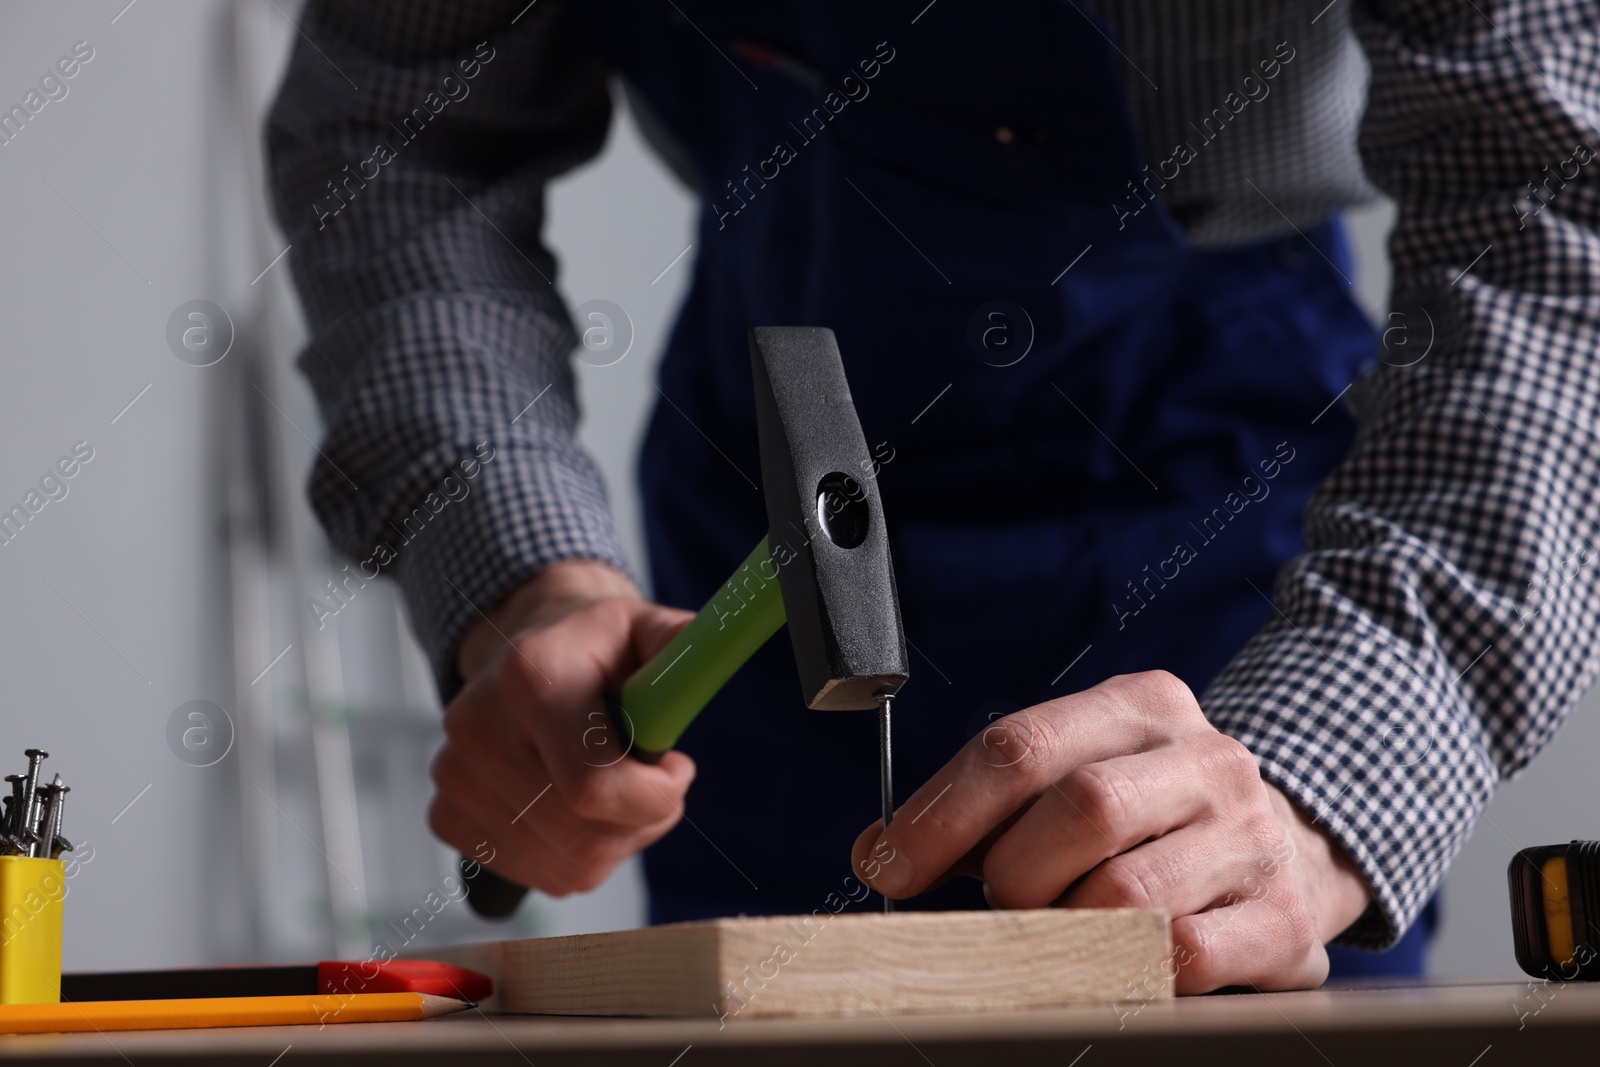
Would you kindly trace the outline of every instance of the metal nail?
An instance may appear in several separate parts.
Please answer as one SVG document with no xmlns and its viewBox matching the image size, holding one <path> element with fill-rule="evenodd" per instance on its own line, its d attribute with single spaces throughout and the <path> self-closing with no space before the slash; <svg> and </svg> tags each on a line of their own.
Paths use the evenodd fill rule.
<svg viewBox="0 0 1600 1067">
<path fill-rule="evenodd" d="M 32 809 L 36 812 L 34 825 L 29 828 L 29 856 L 35 858 L 42 857 L 48 853 L 47 843 L 50 839 L 47 833 L 49 818 L 49 805 L 52 792 L 48 786 L 39 786 L 35 791 L 35 802 Z"/>
<path fill-rule="evenodd" d="M 40 840 L 35 850 L 30 850 L 30 854 L 55 858 L 55 842 L 60 832 L 64 798 L 65 793 L 70 791 L 57 773 L 50 785 L 41 791 L 47 793 L 44 813 L 39 830 Z"/>
<path fill-rule="evenodd" d="M 26 788 L 22 791 L 27 805 L 18 836 L 31 831 L 37 825 L 39 798 L 36 793 L 41 762 L 48 757 L 48 753 L 40 749 L 30 748 L 23 753 L 29 759 L 29 766 L 26 776 Z"/>
<path fill-rule="evenodd" d="M 892 694 L 879 694 L 878 699 L 879 706 L 880 792 L 883 825 L 886 831 L 892 821 L 894 812 L 892 777 L 891 717 Z M 895 910 L 894 900 L 884 896 L 884 910 L 887 914 Z"/>
<path fill-rule="evenodd" d="M 13 796 L 0 797 L 0 803 L 3 803 L 4 814 L 0 818 L 0 855 L 14 855 L 24 851 L 23 843 L 14 836 L 12 829 L 15 806 Z"/>
<path fill-rule="evenodd" d="M 4 831 L 15 839 L 20 837 L 26 806 L 23 799 L 23 790 L 26 779 L 26 775 L 7 775 L 4 780 L 12 784 L 12 796 L 5 798 L 6 809 Z"/>
</svg>

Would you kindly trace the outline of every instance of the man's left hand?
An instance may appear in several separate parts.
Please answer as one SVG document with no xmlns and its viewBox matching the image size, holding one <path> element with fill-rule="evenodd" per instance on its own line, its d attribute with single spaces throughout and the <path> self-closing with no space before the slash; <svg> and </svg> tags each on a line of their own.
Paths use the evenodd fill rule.
<svg viewBox="0 0 1600 1067">
<path fill-rule="evenodd" d="M 1362 915 L 1371 893 L 1349 857 L 1298 807 L 1263 779 L 1248 748 L 1211 727 L 1186 684 L 1164 671 L 1115 677 L 1091 689 L 1026 709 L 991 723 L 905 803 L 886 832 L 878 822 L 863 832 L 853 848 L 854 867 L 870 885 L 890 898 L 909 898 L 960 874 L 981 875 L 990 904 L 997 908 L 1074 907 L 1166 908 L 1172 917 L 1176 990 L 1184 995 L 1234 985 L 1270 990 L 1316 987 L 1327 977 L 1326 943 Z"/>
</svg>

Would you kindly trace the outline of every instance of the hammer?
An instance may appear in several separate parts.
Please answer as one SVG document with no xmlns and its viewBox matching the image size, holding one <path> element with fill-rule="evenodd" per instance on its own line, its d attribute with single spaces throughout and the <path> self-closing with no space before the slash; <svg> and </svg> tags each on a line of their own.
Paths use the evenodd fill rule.
<svg viewBox="0 0 1600 1067">
<path fill-rule="evenodd" d="M 651 763 L 667 752 L 721 687 L 787 621 L 805 704 L 819 710 L 879 710 L 880 787 L 884 825 L 893 813 L 890 702 L 908 678 L 908 663 L 886 530 L 871 457 L 853 404 L 834 333 L 823 327 L 763 327 L 749 331 L 768 533 L 684 629 L 628 679 L 607 705 L 626 754 Z M 516 910 L 527 890 L 464 858 L 460 863 L 473 909 L 488 918 L 504 918 Z"/>
</svg>

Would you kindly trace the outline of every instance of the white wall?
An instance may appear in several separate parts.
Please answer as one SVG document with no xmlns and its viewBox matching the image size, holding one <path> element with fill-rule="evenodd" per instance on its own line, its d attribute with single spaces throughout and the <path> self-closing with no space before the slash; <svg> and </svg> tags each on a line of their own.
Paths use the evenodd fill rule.
<svg viewBox="0 0 1600 1067">
<path fill-rule="evenodd" d="M 175 760 L 164 739 L 168 716 L 192 698 L 224 699 L 230 688 L 219 565 L 207 424 L 209 378 L 170 353 L 164 339 L 167 316 L 181 302 L 211 294 L 217 281 L 205 256 L 208 194 L 202 133 L 213 4 L 143 4 L 113 25 L 120 3 L 9 5 L 0 11 L 0 102 L 9 109 L 80 39 L 94 48 L 94 57 L 0 154 L 0 344 L 5 358 L 0 400 L 0 504 L 18 503 L 53 462 L 79 440 L 90 442 L 95 458 L 71 480 L 67 498 L 48 504 L 0 554 L 0 770 L 15 773 L 27 746 L 44 747 L 70 787 L 66 836 L 92 846 L 94 858 L 70 884 L 65 952 L 69 965 L 157 965 L 190 959 L 192 917 L 205 910 L 206 857 L 198 847 L 209 774 Z"/>
</svg>

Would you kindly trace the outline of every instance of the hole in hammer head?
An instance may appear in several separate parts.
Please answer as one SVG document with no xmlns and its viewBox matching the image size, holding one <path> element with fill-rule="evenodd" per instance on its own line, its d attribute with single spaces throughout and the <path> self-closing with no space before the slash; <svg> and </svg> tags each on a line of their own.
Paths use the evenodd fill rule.
<svg viewBox="0 0 1600 1067">
<path fill-rule="evenodd" d="M 840 548 L 851 549 L 860 545 L 867 535 L 870 513 L 864 488 L 853 477 L 835 471 L 823 477 L 817 489 L 817 515 L 819 524 L 830 541 Z"/>
</svg>

